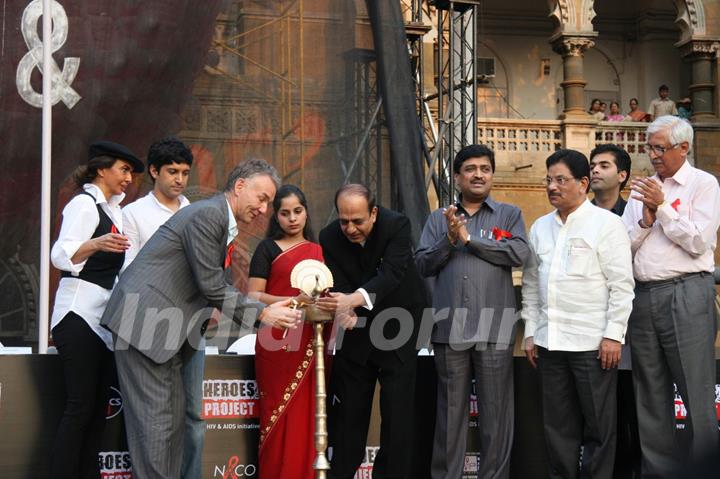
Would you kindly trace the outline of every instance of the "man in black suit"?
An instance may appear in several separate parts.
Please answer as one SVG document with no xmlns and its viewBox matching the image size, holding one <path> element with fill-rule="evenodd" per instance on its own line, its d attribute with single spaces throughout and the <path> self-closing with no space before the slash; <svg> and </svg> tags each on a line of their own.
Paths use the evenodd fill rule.
<svg viewBox="0 0 720 479">
<path fill-rule="evenodd" d="M 381 415 L 380 448 L 373 467 L 374 479 L 407 478 L 409 464 L 408 438 L 412 437 L 418 327 L 426 301 L 424 284 L 415 267 L 411 242 L 411 226 L 408 218 L 401 214 L 375 205 L 371 192 L 364 185 L 350 184 L 342 187 L 334 196 L 339 218 L 321 231 L 320 239 L 326 264 L 333 274 L 336 293 L 319 300 L 319 307 L 337 311 L 339 322 L 345 331 L 337 346 L 329 387 L 329 441 L 332 447 L 330 479 L 352 479 L 364 456 L 374 392 L 377 380 L 381 385 L 380 401 Z"/>
</svg>

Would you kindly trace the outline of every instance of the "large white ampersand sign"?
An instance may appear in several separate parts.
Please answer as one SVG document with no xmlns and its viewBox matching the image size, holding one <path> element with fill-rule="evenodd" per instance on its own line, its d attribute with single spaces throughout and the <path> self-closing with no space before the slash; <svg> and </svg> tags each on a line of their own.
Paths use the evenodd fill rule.
<svg viewBox="0 0 720 479">
<path fill-rule="evenodd" d="M 22 35 L 29 50 L 23 57 L 19 63 L 16 76 L 16 83 L 19 94 L 26 102 L 35 107 L 42 108 L 42 94 L 36 92 L 31 85 L 31 75 L 34 68 L 38 68 L 42 74 L 43 45 L 38 34 L 38 21 L 42 16 L 42 0 L 35 0 L 28 4 L 24 11 L 21 23 Z M 70 86 L 78 72 L 80 62 L 80 58 L 69 57 L 64 60 L 62 72 L 54 59 L 51 63 L 51 103 L 55 106 L 61 99 L 68 108 L 72 108 L 82 97 Z M 68 20 L 65 10 L 57 1 L 52 1 L 51 8 L 53 28 L 51 35 L 51 52 L 56 52 L 63 46 L 67 39 L 68 33 Z"/>
</svg>

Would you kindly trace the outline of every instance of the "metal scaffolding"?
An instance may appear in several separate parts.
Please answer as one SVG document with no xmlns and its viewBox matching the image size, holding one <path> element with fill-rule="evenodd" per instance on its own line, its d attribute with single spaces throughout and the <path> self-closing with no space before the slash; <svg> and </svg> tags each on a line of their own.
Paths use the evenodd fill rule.
<svg viewBox="0 0 720 479">
<path fill-rule="evenodd" d="M 447 206 L 455 201 L 455 196 L 452 163 L 455 154 L 463 147 L 477 142 L 477 130 L 476 126 L 477 114 L 477 77 L 475 51 L 477 36 L 476 22 L 479 0 L 429 0 L 430 4 L 437 8 L 437 29 L 438 33 L 436 75 L 438 89 L 437 98 L 437 107 L 439 124 L 438 141 L 434 148 L 431 170 L 437 168 L 437 194 L 440 206 Z"/>
<path fill-rule="evenodd" d="M 214 67 L 205 67 L 215 73 L 221 75 L 277 105 L 279 110 L 279 153 L 281 174 L 284 180 L 294 177 L 299 186 L 304 189 L 304 161 L 290 161 L 296 158 L 304 159 L 305 147 L 305 106 L 304 75 L 305 52 L 304 47 L 304 29 L 305 25 L 304 0 L 281 0 L 274 3 L 276 15 L 269 18 L 256 19 L 260 23 L 250 28 L 241 28 L 237 34 L 224 37 L 218 35 L 213 40 L 213 47 L 222 55 L 227 54 L 238 61 L 238 66 L 234 69 L 223 68 L 222 63 Z M 279 92 L 269 93 L 261 87 L 251 84 L 242 75 L 247 70 L 255 70 L 265 76 L 267 84 L 279 84 Z M 262 52 L 269 46 L 276 54 L 253 58 L 251 51 Z M 237 22 L 239 26 L 245 25 L 240 13 Z M 298 140 L 290 140 L 294 135 Z"/>
<path fill-rule="evenodd" d="M 383 203 L 383 140 L 382 101 L 377 88 L 376 54 L 374 50 L 357 48 L 347 51 L 344 56 L 346 63 L 346 90 L 352 101 L 348 103 L 349 109 L 344 116 L 346 120 L 345 134 L 347 154 L 340 159 L 346 183 L 354 181 L 363 183 L 371 189 L 379 203 Z"/>
</svg>

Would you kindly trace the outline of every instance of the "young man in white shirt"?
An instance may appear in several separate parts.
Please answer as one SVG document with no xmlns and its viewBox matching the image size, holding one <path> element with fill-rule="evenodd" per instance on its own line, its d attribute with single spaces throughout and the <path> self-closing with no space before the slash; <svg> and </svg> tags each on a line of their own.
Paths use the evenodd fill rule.
<svg viewBox="0 0 720 479">
<path fill-rule="evenodd" d="M 687 159 L 693 140 L 693 128 L 687 121 L 673 116 L 662 116 L 647 127 L 647 152 L 657 175 L 634 179 L 631 184 L 632 193 L 622 218 L 631 239 L 636 293 L 630 325 L 632 358 L 642 456 L 642 475 L 649 477 L 667 476 L 684 467 L 687 460 L 700 460 L 705 456 L 716 458 L 718 453 L 718 426 L 715 404 L 716 365 L 714 344 L 717 330 L 715 321 L 714 254 L 720 217 L 720 188 L 715 176 L 691 166 Z M 675 423 L 673 382 L 682 398 L 687 412 L 684 434 L 688 441 L 677 441 Z"/>
<path fill-rule="evenodd" d="M 553 478 L 574 478 L 579 476 L 580 447 L 584 445 L 581 468 L 584 476 L 599 478 L 612 478 L 616 444 L 616 400 L 617 370 L 633 297 L 633 281 L 629 239 L 620 218 L 611 212 L 595 206 L 587 200 L 590 172 L 588 160 L 582 153 L 572 150 L 559 150 L 548 158 L 545 182 L 549 201 L 557 210 L 538 219 L 531 228 L 529 235 L 531 254 L 524 268 L 522 293 L 523 301 L 522 316 L 525 322 L 525 351 L 529 362 L 540 370 L 544 425 L 550 470 L 548 475 Z"/>
<path fill-rule="evenodd" d="M 124 233 L 130 241 L 131 246 L 126 253 L 124 269 L 134 260 L 140 250 L 161 225 L 180 209 L 190 204 L 186 197 L 182 194 L 187 185 L 193 160 L 192 151 L 178 139 L 170 137 L 154 143 L 150 146 L 147 157 L 148 171 L 154 186 L 148 194 L 123 208 Z M 204 350 L 199 349 L 184 363 L 182 371 L 186 399 L 185 420 L 185 437 L 182 467 L 182 479 L 199 479 L 201 475 L 201 465 L 205 426 L 201 416 L 202 398 L 202 386 L 204 371 Z"/>
</svg>

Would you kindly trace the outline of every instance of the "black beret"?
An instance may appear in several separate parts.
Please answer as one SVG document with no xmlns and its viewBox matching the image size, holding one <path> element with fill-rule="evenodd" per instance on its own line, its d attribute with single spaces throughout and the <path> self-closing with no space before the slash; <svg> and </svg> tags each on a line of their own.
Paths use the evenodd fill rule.
<svg viewBox="0 0 720 479">
<path fill-rule="evenodd" d="M 144 170 L 144 164 L 128 149 L 124 146 L 110 141 L 101 140 L 92 143 L 89 148 L 88 160 L 101 156 L 107 156 L 113 158 L 124 160 L 131 164 L 135 173 L 142 173 Z"/>
</svg>

